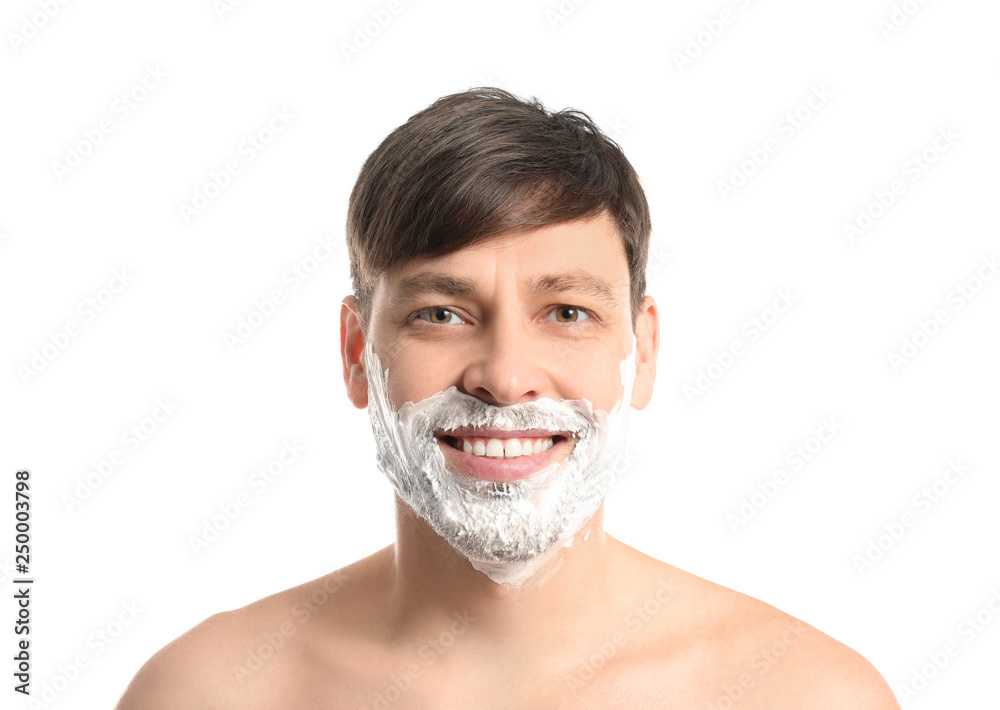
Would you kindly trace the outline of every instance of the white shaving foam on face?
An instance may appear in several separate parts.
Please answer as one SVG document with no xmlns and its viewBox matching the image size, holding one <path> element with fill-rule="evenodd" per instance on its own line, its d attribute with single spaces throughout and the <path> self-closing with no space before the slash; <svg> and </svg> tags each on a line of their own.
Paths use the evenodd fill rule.
<svg viewBox="0 0 1000 710">
<path fill-rule="evenodd" d="M 635 374 L 635 336 L 630 353 L 620 364 L 622 396 L 609 413 L 594 409 L 588 399 L 558 401 L 546 398 L 499 408 L 451 387 L 417 403 L 407 402 L 396 411 L 388 397 L 388 370 L 384 370 L 369 341 L 365 345 L 362 356 L 368 380 L 369 412 L 376 444 L 378 468 L 387 476 L 400 498 L 438 534 L 495 583 L 520 587 L 550 562 L 561 546 L 570 546 L 576 533 L 592 518 L 614 480 L 627 446 L 627 423 Z M 506 482 L 483 481 L 449 471 L 434 432 L 464 427 L 494 427 L 502 429 L 570 432 L 573 448 L 566 458 L 543 469 L 529 479 Z"/>
</svg>

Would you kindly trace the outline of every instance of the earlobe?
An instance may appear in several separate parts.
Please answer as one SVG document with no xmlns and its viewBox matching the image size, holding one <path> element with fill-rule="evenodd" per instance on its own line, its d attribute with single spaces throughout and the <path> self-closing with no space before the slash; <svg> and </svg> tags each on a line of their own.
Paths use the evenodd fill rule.
<svg viewBox="0 0 1000 710">
<path fill-rule="evenodd" d="M 659 346 L 659 332 L 658 311 L 654 298 L 646 296 L 641 305 L 635 328 L 636 346 L 636 376 L 633 388 L 631 406 L 636 409 L 644 409 L 651 400 L 656 371 L 656 362 Z"/>
<path fill-rule="evenodd" d="M 362 409 L 368 405 L 368 384 L 362 355 L 365 343 L 365 335 L 363 331 L 359 305 L 355 296 L 348 296 L 342 301 L 341 316 L 340 337 L 344 379 L 348 397 L 355 407 Z"/>
</svg>

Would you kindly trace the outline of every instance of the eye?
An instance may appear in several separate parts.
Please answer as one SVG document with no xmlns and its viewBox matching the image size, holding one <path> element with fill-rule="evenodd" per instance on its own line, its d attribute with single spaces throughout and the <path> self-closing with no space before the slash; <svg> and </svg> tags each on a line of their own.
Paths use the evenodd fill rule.
<svg viewBox="0 0 1000 710">
<path fill-rule="evenodd" d="M 558 306 L 550 313 L 554 315 L 555 322 L 567 323 L 578 322 L 590 319 L 590 315 L 586 310 L 571 306 Z"/>
<path fill-rule="evenodd" d="M 434 324 L 446 325 L 450 324 L 465 323 L 465 321 L 452 311 L 448 309 L 439 307 L 431 307 L 422 309 L 415 314 L 416 319 L 422 319 Z"/>
</svg>

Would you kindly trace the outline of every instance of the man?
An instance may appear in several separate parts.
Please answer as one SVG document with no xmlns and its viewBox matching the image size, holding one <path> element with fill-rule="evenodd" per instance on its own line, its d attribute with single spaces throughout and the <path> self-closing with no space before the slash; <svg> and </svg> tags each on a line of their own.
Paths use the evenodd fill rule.
<svg viewBox="0 0 1000 710">
<path fill-rule="evenodd" d="M 774 608 L 645 556 L 603 532 L 603 498 L 622 465 L 628 411 L 645 407 L 652 395 L 659 335 L 656 303 L 644 293 L 650 214 L 639 180 L 619 148 L 579 111 L 552 112 L 496 89 L 477 89 L 442 98 L 392 133 L 366 161 L 351 196 L 347 229 L 355 294 L 344 299 L 341 312 L 341 352 L 348 397 L 356 407 L 369 409 L 381 469 L 396 489 L 396 543 L 330 575 L 208 619 L 160 651 L 139 672 L 118 706 L 120 710 L 175 708 L 574 708 L 843 708 L 879 710 L 899 707 L 877 671 L 852 650 Z"/>
</svg>

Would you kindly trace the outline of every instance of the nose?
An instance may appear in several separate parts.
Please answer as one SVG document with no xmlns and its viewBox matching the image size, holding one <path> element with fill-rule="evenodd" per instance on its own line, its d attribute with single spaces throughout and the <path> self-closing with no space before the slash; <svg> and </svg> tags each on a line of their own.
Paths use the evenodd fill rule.
<svg viewBox="0 0 1000 710">
<path fill-rule="evenodd" d="M 471 363 L 463 373 L 462 384 L 465 392 L 495 406 L 506 406 L 536 399 L 542 396 L 546 388 L 547 376 L 537 356 L 529 335 L 522 324 L 497 322 L 483 334 L 476 344 Z"/>
</svg>

